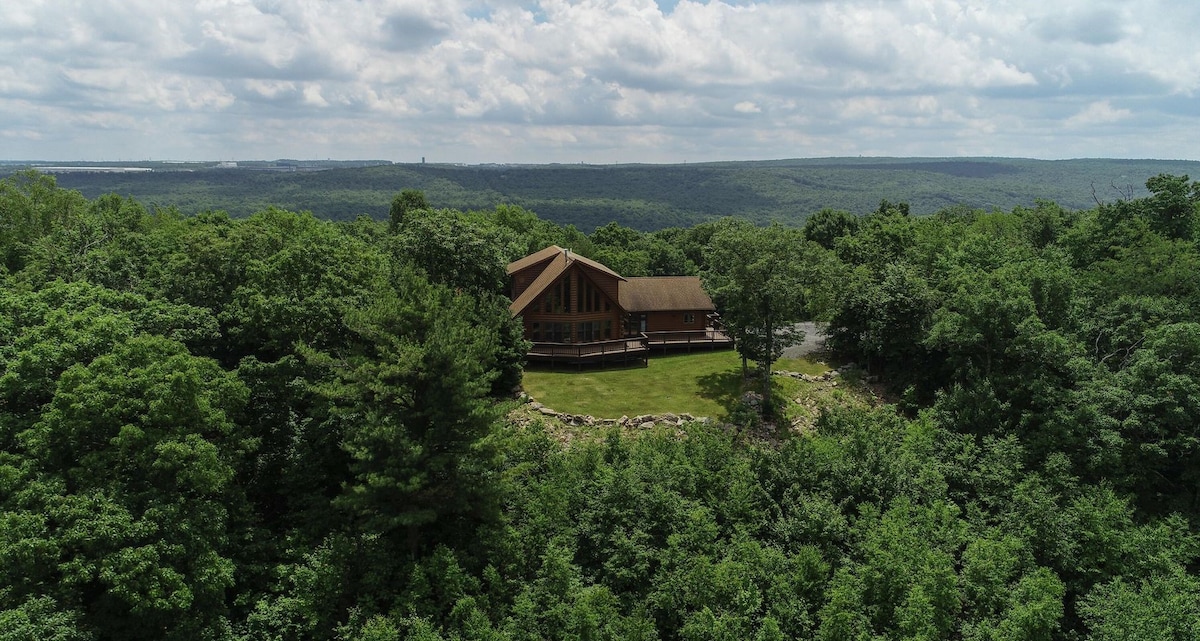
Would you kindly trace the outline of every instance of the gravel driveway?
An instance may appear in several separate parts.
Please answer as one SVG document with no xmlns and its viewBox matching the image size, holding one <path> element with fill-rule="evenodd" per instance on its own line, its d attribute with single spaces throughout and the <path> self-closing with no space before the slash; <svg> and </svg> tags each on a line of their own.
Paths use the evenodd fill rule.
<svg viewBox="0 0 1200 641">
<path fill-rule="evenodd" d="M 824 350 L 825 332 L 826 323 L 803 322 L 797 323 L 796 327 L 805 332 L 805 337 L 802 342 L 786 349 L 783 353 L 783 357 L 788 358 L 801 358 L 813 352 Z"/>
</svg>

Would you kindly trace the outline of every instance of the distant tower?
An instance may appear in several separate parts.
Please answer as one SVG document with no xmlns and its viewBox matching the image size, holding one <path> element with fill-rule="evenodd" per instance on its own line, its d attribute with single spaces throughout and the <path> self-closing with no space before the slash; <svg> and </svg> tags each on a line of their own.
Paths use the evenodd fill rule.
<svg viewBox="0 0 1200 641">
<path fill-rule="evenodd" d="M 422 157 L 421 160 L 421 164 L 425 165 L 425 157 Z"/>
</svg>

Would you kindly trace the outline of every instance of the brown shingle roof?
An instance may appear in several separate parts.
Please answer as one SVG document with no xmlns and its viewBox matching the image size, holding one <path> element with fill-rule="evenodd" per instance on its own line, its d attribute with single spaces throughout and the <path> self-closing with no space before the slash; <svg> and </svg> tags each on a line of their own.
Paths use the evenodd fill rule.
<svg viewBox="0 0 1200 641">
<path fill-rule="evenodd" d="M 622 281 L 627 280 L 605 265 L 563 249 L 554 244 L 540 251 L 508 264 L 507 272 L 510 276 L 517 272 L 546 261 L 546 266 L 533 282 L 518 297 L 510 306 L 510 311 L 514 316 L 518 315 L 564 273 L 571 265 L 576 263 L 601 272 Z"/>
<path fill-rule="evenodd" d="M 698 277 L 692 276 L 671 276 L 669 277 L 634 277 L 621 284 L 619 294 L 619 305 L 628 312 L 670 311 L 689 310 L 715 310 L 715 305 L 704 290 Z"/>
<path fill-rule="evenodd" d="M 623 281 L 627 280 L 614 271 L 601 263 L 573 253 L 567 250 L 569 260 L 575 261 L 618 279 Z"/>
<path fill-rule="evenodd" d="M 509 307 L 511 314 L 516 317 L 539 296 L 566 271 L 570 264 L 565 253 L 560 251 L 557 256 L 553 256 L 550 262 L 547 266 L 530 285 Z"/>
<path fill-rule="evenodd" d="M 506 271 L 510 276 L 519 271 L 563 253 L 563 249 L 556 245 L 552 245 L 535 253 L 522 258 L 509 264 Z"/>
<path fill-rule="evenodd" d="M 510 275 L 545 261 L 546 265 L 538 276 L 508 308 L 514 316 L 519 315 L 565 272 L 576 263 L 611 276 L 620 280 L 618 305 L 628 312 L 715 310 L 715 306 L 704 290 L 698 277 L 690 276 L 644 277 L 625 279 L 605 265 L 553 245 L 509 264 L 506 271 Z"/>
</svg>

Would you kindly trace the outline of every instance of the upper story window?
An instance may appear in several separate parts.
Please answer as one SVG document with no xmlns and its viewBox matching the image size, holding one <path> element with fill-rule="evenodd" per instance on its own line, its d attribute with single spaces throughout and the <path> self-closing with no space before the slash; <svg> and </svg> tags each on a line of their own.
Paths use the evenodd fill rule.
<svg viewBox="0 0 1200 641">
<path fill-rule="evenodd" d="M 581 312 L 600 312 L 604 306 L 604 311 L 608 311 L 607 299 L 603 295 L 601 289 L 585 278 L 581 278 L 579 307 Z"/>
<path fill-rule="evenodd" d="M 571 312 L 571 284 L 569 275 L 564 275 L 548 289 L 542 298 L 543 313 L 551 313 L 558 314 Z"/>
</svg>

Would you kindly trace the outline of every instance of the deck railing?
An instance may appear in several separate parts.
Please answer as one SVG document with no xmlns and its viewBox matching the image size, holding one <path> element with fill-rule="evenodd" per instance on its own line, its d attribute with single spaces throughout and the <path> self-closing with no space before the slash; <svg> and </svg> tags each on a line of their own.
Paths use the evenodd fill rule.
<svg viewBox="0 0 1200 641">
<path fill-rule="evenodd" d="M 623 354 L 631 356 L 639 356 L 648 351 L 646 334 L 637 335 L 620 339 L 581 343 L 535 342 L 528 353 L 530 358 L 561 360 L 579 360 L 596 359 Z"/>
<path fill-rule="evenodd" d="M 711 345 L 731 343 L 732 339 L 728 335 L 716 328 L 708 328 L 703 330 L 646 332 L 646 336 L 650 347 L 701 344 Z"/>
</svg>

